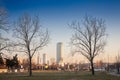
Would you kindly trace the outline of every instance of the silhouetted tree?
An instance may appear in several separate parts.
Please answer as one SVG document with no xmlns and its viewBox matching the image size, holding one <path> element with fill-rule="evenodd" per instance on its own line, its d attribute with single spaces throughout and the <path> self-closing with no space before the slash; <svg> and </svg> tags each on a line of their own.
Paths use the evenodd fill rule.
<svg viewBox="0 0 120 80">
<path fill-rule="evenodd" d="M 97 55 L 103 51 L 104 47 L 106 42 L 105 43 L 106 33 L 105 24 L 104 20 L 95 18 L 91 16 L 85 16 L 84 20 L 83 21 L 83 25 L 80 26 L 80 22 L 71 22 L 73 23 L 69 25 L 74 32 L 74 34 L 73 34 L 71 39 L 71 43 L 73 46 L 75 53 L 79 53 L 81 54 L 89 60 L 91 66 L 92 74 L 93 76 L 94 74 L 94 62 L 93 64 L 94 59 Z"/>
<path fill-rule="evenodd" d="M 4 62 L 2 57 L 2 53 L 0 53 L 0 65 L 4 65 Z"/>
<path fill-rule="evenodd" d="M 117 74 L 119 74 L 120 72 L 120 57 L 119 53 L 117 57 L 116 55 L 116 64 Z"/>
<path fill-rule="evenodd" d="M 5 58 L 6 62 L 6 66 L 8 69 L 9 70 L 15 71 L 14 70 L 14 69 L 18 69 L 19 68 L 19 64 L 17 56 L 17 53 L 14 57 L 13 55 L 13 59 L 11 59 Z"/>
<path fill-rule="evenodd" d="M 15 22 L 15 30 L 14 34 L 16 38 L 17 40 L 18 38 L 18 45 L 20 48 L 21 52 L 27 53 L 25 54 L 28 56 L 29 62 L 29 76 L 32 76 L 32 58 L 33 56 L 36 52 L 37 51 L 39 50 L 48 44 L 49 39 L 49 35 L 47 29 L 44 33 L 40 24 L 39 17 L 37 16 L 31 16 L 33 17 L 29 16 L 31 15 L 25 14 L 19 18 L 18 21 Z"/>
</svg>

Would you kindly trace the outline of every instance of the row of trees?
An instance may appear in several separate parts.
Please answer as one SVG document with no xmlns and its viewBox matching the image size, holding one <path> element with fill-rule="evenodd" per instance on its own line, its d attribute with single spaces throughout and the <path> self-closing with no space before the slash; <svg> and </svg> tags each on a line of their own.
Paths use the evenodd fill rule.
<svg viewBox="0 0 120 80">
<path fill-rule="evenodd" d="M 69 25 L 74 32 L 71 39 L 71 43 L 73 47 L 74 53 L 79 53 L 86 57 L 89 61 L 91 65 L 92 74 L 94 75 L 94 64 L 93 62 L 95 57 L 104 50 L 104 47 L 106 43 L 106 36 L 105 21 L 101 19 L 92 17 L 93 16 L 85 16 L 85 17 L 81 26 L 80 22 L 71 22 L 73 23 Z M 32 74 L 31 66 L 32 58 L 36 52 L 42 48 L 43 47 L 47 45 L 49 41 L 49 35 L 48 30 L 44 31 L 43 30 L 40 24 L 39 17 L 40 16 L 36 16 L 32 17 L 30 15 L 26 14 L 22 15 L 24 16 L 19 17 L 17 21 L 16 20 L 13 28 L 14 28 L 13 32 L 15 40 L 16 40 L 12 45 L 16 46 L 14 47 L 16 51 L 23 52 L 28 56 L 29 62 L 29 76 L 33 75 Z M 9 29 L 6 28 L 7 21 L 6 16 L 7 15 L 5 10 L 0 8 L 0 29 L 5 30 L 5 31 Z M 6 46 L 1 48 L 0 49 L 1 50 L 7 47 Z"/>
</svg>

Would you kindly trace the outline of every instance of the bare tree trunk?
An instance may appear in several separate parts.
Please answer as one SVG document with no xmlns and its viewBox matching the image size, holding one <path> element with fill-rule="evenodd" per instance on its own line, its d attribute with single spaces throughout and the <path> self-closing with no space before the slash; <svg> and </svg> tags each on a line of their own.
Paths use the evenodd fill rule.
<svg viewBox="0 0 120 80">
<path fill-rule="evenodd" d="M 120 72 L 119 73 L 119 68 L 117 68 L 117 74 L 119 74 Z"/>
<path fill-rule="evenodd" d="M 29 57 L 29 76 L 32 76 L 32 59 L 33 58 Z"/>
<path fill-rule="evenodd" d="M 94 69 L 94 65 L 93 60 L 90 61 L 91 67 L 92 75 L 95 75 Z"/>
<path fill-rule="evenodd" d="M 119 63 L 117 63 L 117 74 L 119 74 L 120 72 L 119 67 Z"/>
</svg>

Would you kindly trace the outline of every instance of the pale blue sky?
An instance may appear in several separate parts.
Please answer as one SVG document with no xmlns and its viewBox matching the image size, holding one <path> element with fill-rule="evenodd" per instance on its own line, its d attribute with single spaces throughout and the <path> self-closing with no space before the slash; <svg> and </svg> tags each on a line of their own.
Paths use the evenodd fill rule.
<svg viewBox="0 0 120 80">
<path fill-rule="evenodd" d="M 68 44 L 70 40 L 69 40 L 71 36 L 71 31 L 68 26 L 67 24 L 70 23 L 75 20 L 81 21 L 85 15 L 85 14 L 92 15 L 92 16 L 104 19 L 106 22 L 107 31 L 108 35 L 107 45 L 105 49 L 106 56 L 109 52 L 109 55 L 113 57 L 114 54 L 118 54 L 117 53 L 120 49 L 119 40 L 120 42 L 120 35 L 119 37 L 120 31 L 120 0 L 0 0 L 0 6 L 1 6 L 5 7 L 8 11 L 10 20 L 14 20 L 25 12 L 27 12 L 31 14 L 37 14 L 39 13 L 42 26 L 48 28 L 48 29 L 50 32 L 51 40 L 47 47 L 44 48 L 41 53 L 46 53 L 51 57 L 52 57 L 51 54 L 53 54 L 55 58 L 56 50 L 56 43 L 59 42 L 63 42 L 65 50 L 64 55 L 68 55 L 69 51 L 70 51 L 68 46 L 70 45 Z"/>
</svg>

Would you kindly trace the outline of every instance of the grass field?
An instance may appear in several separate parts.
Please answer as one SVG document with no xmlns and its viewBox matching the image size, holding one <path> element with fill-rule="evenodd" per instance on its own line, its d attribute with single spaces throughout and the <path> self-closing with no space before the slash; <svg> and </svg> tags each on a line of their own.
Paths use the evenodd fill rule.
<svg viewBox="0 0 120 80">
<path fill-rule="evenodd" d="M 114 76 L 109 75 L 103 72 L 97 72 L 95 76 L 93 76 L 89 73 L 91 72 L 76 72 L 78 73 L 74 72 L 55 72 L 57 71 L 53 72 L 49 71 L 50 72 L 33 72 L 33 76 L 32 77 L 28 77 L 28 74 L 26 73 L 0 73 L 0 80 L 120 80 L 120 77 Z"/>
</svg>

